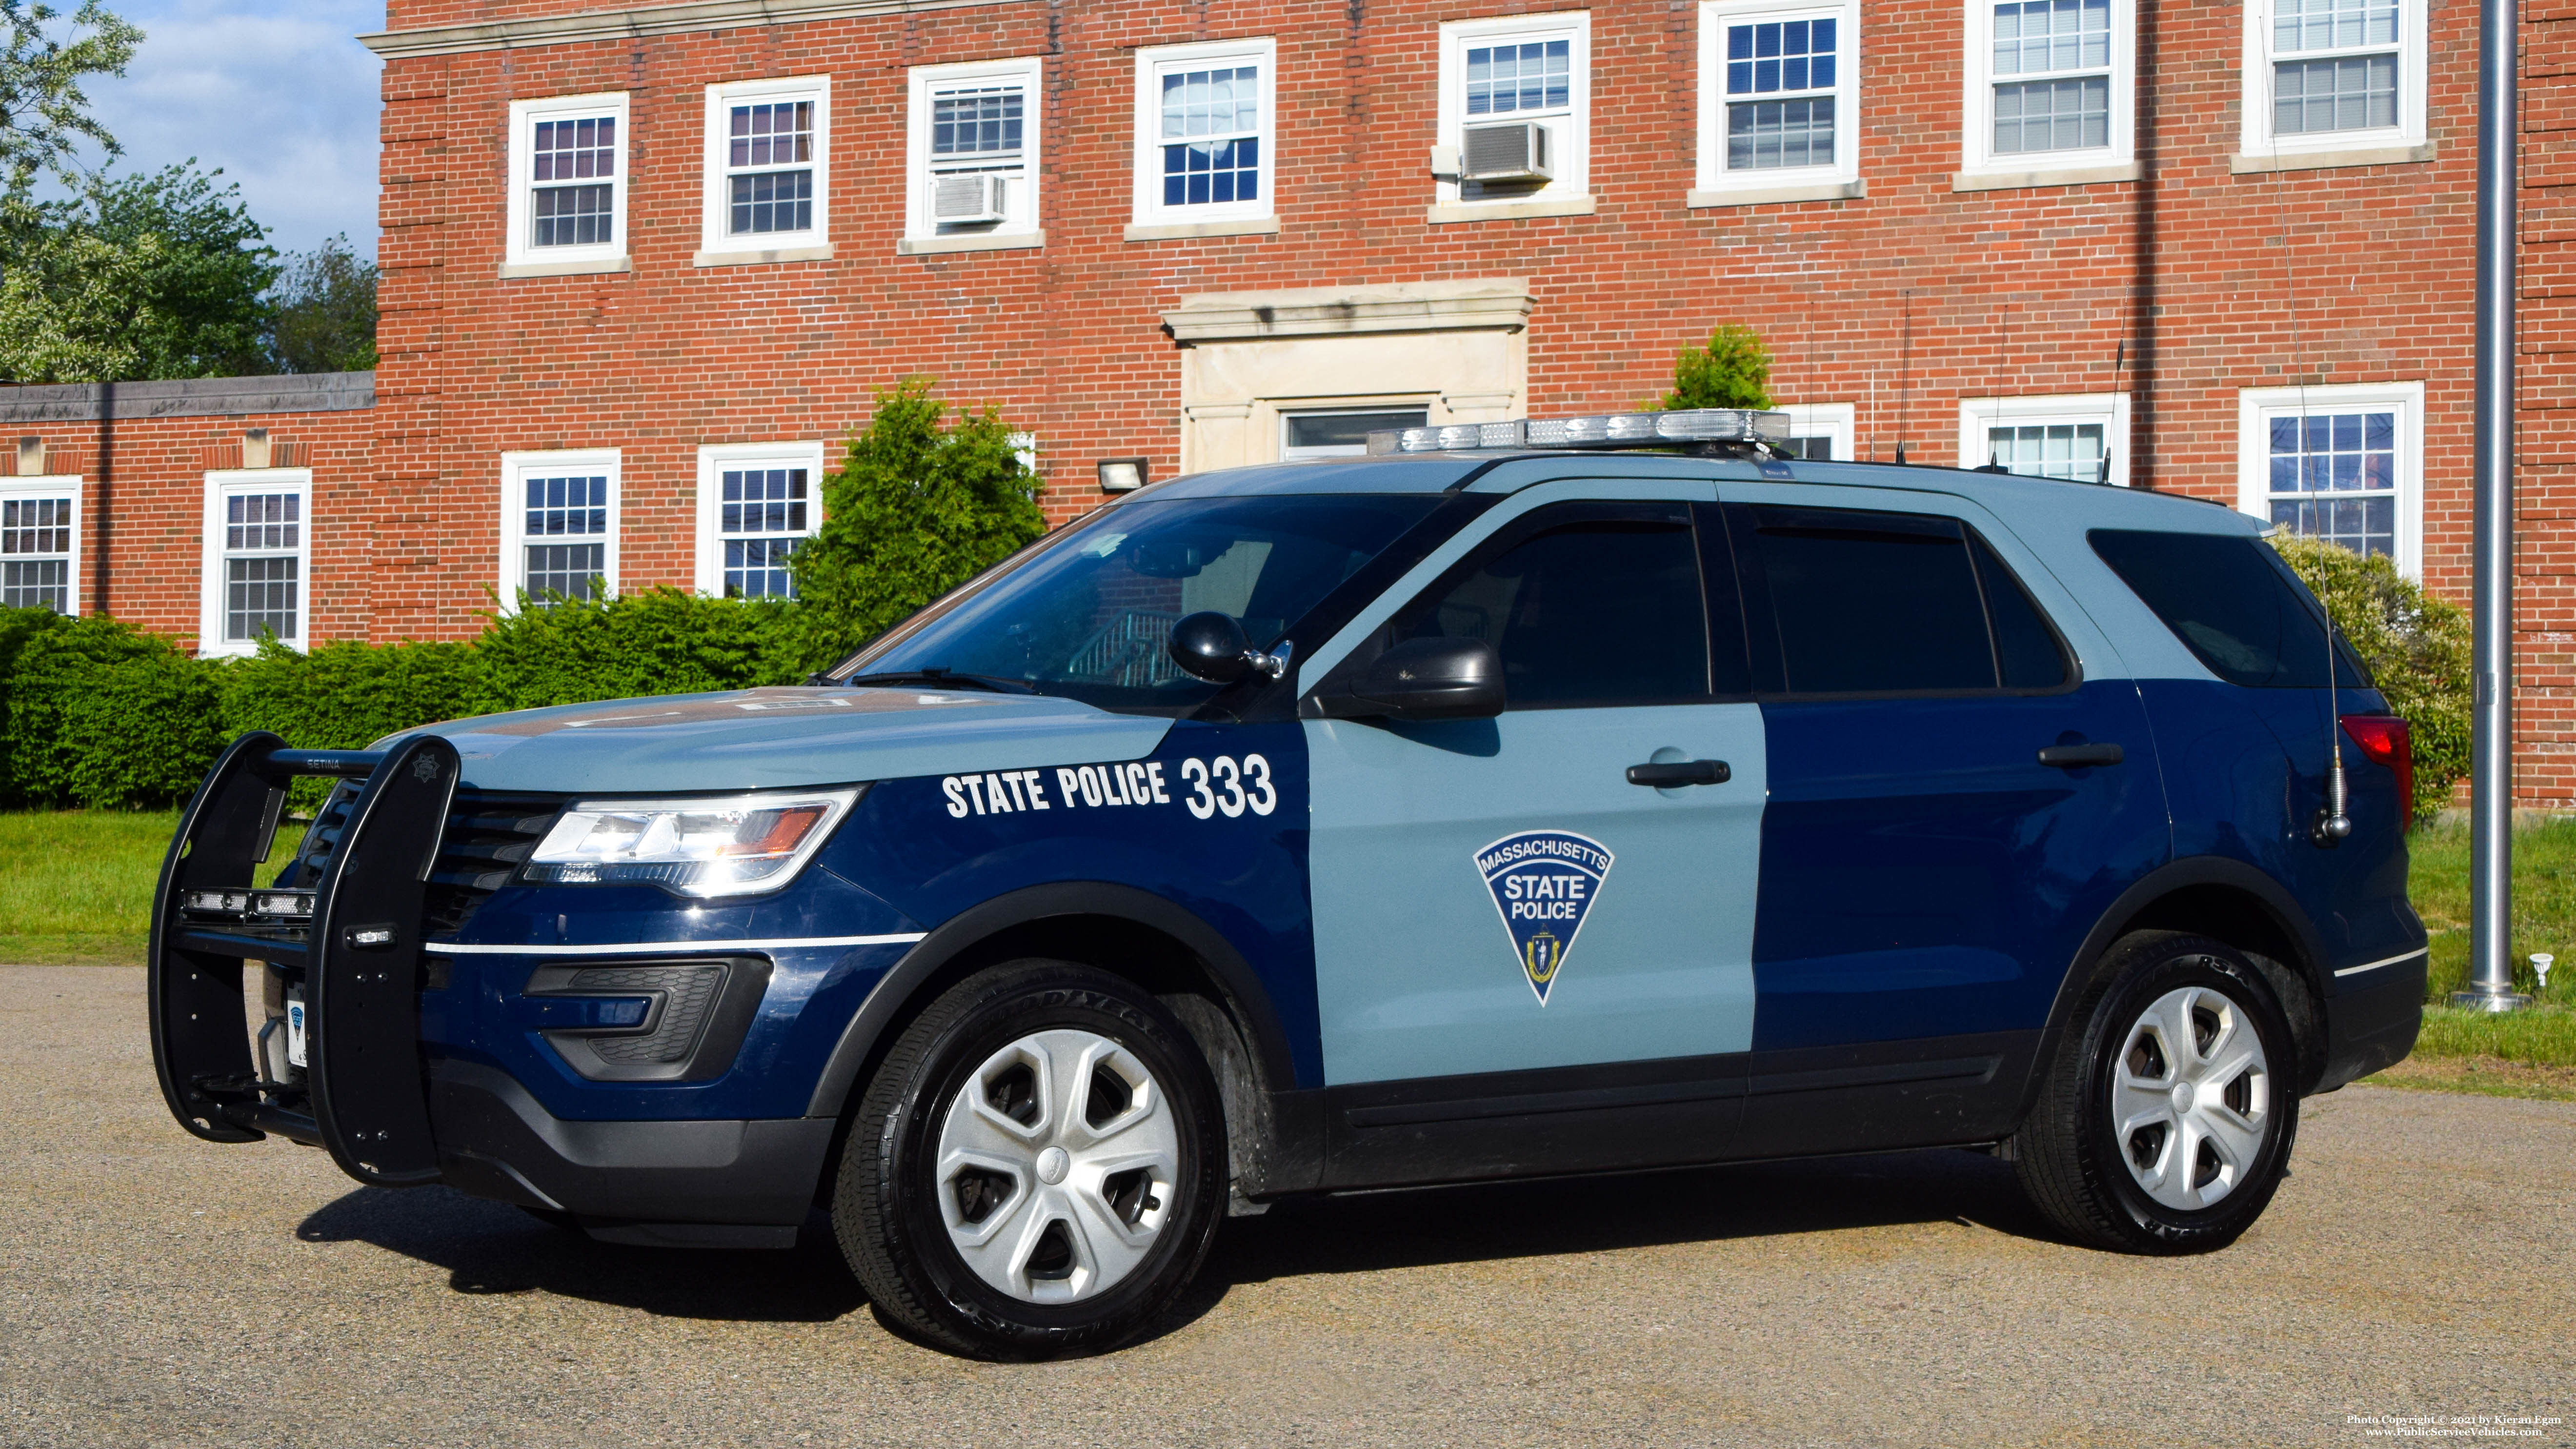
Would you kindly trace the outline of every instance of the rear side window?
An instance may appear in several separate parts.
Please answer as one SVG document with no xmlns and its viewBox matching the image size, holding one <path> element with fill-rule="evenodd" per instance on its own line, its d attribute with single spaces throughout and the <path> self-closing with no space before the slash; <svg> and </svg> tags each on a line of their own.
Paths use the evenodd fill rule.
<svg viewBox="0 0 2576 1449">
<path fill-rule="evenodd" d="M 1767 598 L 1768 628 L 1778 651 L 1765 684 L 1793 694 L 1945 693 L 2061 687 L 2071 674 L 2062 646 L 2036 605 L 1982 539 L 1950 517 L 1877 512 L 1753 506 L 1731 510 L 1730 520 L 1749 585 Z"/>
<path fill-rule="evenodd" d="M 1493 643 L 1502 661 L 1509 707 L 1697 702 L 1709 696 L 1709 651 L 1703 590 L 1694 535 L 1686 510 L 1675 507 L 1576 504 L 1532 515 L 1537 524 L 1451 576 L 1397 622 L 1392 638 L 1469 637 Z"/>
<path fill-rule="evenodd" d="M 2325 688 L 2328 643 L 2315 600 L 2270 547 L 2247 536 L 2122 530 L 2092 530 L 2087 537 L 2094 551 L 2215 676 L 2235 685 L 2260 688 Z M 2365 678 L 2346 650 L 2336 649 L 2344 687 L 2365 687 Z"/>
</svg>

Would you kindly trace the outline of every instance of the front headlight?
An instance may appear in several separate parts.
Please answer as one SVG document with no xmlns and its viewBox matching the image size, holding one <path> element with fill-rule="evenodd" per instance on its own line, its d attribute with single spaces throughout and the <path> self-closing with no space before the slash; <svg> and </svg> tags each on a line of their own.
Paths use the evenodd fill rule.
<svg viewBox="0 0 2576 1449">
<path fill-rule="evenodd" d="M 569 808 L 531 855 L 521 876 L 533 884 L 654 884 L 689 896 L 712 897 L 761 893 L 778 889 L 792 879 L 850 808 L 860 791 L 784 792 L 689 800 L 580 801 Z"/>
</svg>

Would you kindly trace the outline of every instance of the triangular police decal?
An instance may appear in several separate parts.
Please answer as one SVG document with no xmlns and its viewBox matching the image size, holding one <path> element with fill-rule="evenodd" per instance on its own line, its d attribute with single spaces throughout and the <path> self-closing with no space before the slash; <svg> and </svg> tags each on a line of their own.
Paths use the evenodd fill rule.
<svg viewBox="0 0 2576 1449">
<path fill-rule="evenodd" d="M 1534 830 L 1507 836 L 1476 852 L 1475 860 L 1504 923 L 1521 970 L 1543 1007 L 1613 861 L 1613 855 L 1599 843 L 1581 835 L 1557 830 Z"/>
</svg>

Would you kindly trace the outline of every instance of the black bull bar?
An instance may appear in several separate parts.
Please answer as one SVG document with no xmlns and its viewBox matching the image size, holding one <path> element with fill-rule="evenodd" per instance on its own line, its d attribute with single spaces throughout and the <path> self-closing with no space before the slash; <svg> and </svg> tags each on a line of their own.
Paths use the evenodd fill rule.
<svg viewBox="0 0 2576 1449">
<path fill-rule="evenodd" d="M 218 760 L 183 813 L 156 888 L 146 966 L 155 1068 L 166 1102 L 184 1129 L 210 1142 L 251 1142 L 272 1134 L 324 1147 L 348 1175 L 370 1185 L 417 1186 L 440 1180 L 419 1039 L 418 996 L 425 894 L 459 778 L 459 755 L 448 741 L 426 733 L 406 736 L 382 751 L 293 750 L 274 734 L 257 732 L 235 741 Z M 340 841 L 312 882 L 308 923 L 222 919 L 224 913 L 188 909 L 193 894 L 209 891 L 254 894 L 253 870 L 268 857 L 292 781 L 308 775 L 361 781 Z M 303 1083 L 278 1082 L 252 1054 L 245 996 L 244 961 L 273 963 L 301 975 L 307 1040 Z"/>
</svg>

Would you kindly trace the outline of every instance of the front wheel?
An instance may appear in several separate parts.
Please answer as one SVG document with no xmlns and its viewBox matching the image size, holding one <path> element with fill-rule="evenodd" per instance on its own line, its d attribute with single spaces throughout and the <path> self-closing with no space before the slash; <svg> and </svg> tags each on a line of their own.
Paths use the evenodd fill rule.
<svg viewBox="0 0 2576 1449">
<path fill-rule="evenodd" d="M 1222 1127 L 1214 1085 L 1188 1034 L 1150 995 L 1107 973 L 1066 962 L 1019 962 L 980 973 L 941 996 L 903 1033 L 871 1081 L 854 1119 L 835 1193 L 832 1219 L 845 1256 L 878 1308 L 921 1337 L 956 1352 L 1032 1358 L 1111 1347 L 1142 1328 L 1180 1293 L 1205 1257 L 1224 1204 Z"/>
<path fill-rule="evenodd" d="M 2100 967 L 2048 1069 L 2040 1098 L 2012 1145 L 2018 1175 L 2035 1205 L 2078 1240 L 2119 1250 L 2166 1254 L 2205 1251 L 2231 1244 L 2263 1211 L 2283 1178 L 2296 1132 L 2295 1050 L 2286 1020 L 2266 981 L 2239 953 L 2215 940 L 2173 933 L 2141 933 L 2118 943 Z"/>
</svg>

